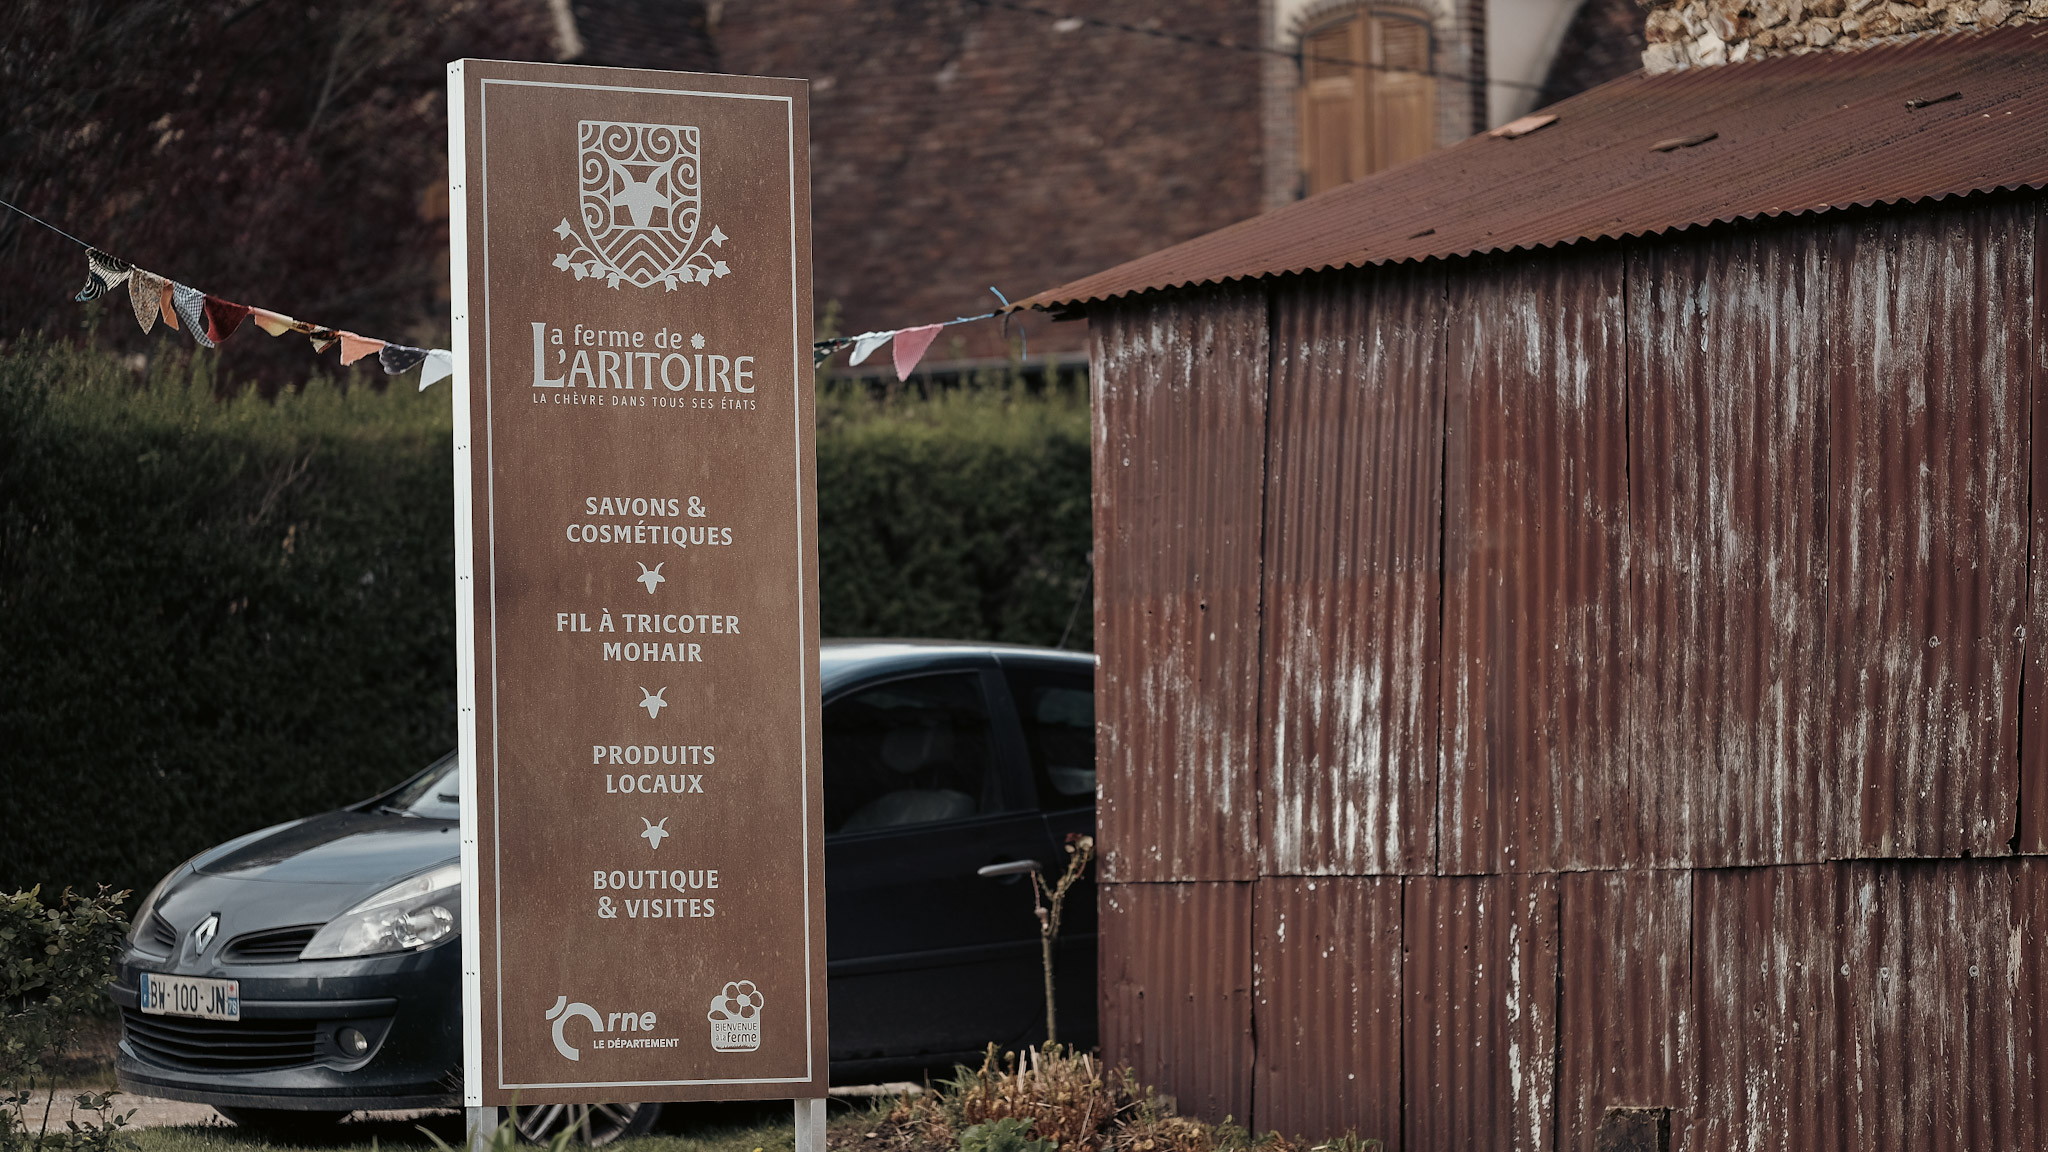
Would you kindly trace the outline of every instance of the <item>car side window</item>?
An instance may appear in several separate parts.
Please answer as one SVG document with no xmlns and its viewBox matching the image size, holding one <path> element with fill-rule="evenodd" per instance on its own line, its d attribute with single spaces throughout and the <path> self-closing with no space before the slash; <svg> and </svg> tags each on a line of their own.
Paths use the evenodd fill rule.
<svg viewBox="0 0 2048 1152">
<path fill-rule="evenodd" d="M 1028 669 L 1011 669 L 1009 676 L 1012 694 L 1017 703 L 1042 810 L 1053 811 L 1089 806 L 1095 802 L 1096 782 L 1093 680 L 1090 676 Z"/>
<path fill-rule="evenodd" d="M 965 818 L 1002 809 L 999 773 L 995 770 L 989 711 L 978 672 L 968 671 L 898 679 L 837 699 L 824 710 L 825 826 L 826 833 L 867 831 Z"/>
</svg>

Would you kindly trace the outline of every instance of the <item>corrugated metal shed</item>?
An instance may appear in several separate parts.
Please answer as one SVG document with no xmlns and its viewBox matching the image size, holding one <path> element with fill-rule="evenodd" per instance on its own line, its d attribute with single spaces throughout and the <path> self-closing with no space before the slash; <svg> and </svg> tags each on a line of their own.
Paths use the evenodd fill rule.
<svg viewBox="0 0 2048 1152">
<path fill-rule="evenodd" d="M 2020 827 L 2016 847 L 2023 853 L 2048 853 L 2048 563 L 2029 563 L 2026 660 L 2021 706 L 2020 761 Z M 2036 354 L 2026 358 L 2014 381 L 2031 399 L 2029 429 L 2041 429 L 2044 434 L 2031 437 L 2029 490 L 2030 540 L 2048 540 L 2048 351 L 2039 350 L 2045 337 L 2038 311 L 2036 317 Z M 2035 221 L 2033 249 L 2037 300 L 2048 288 L 2048 239 L 2043 238 L 2044 219 Z"/>
<path fill-rule="evenodd" d="M 1777 1149 L 1822 1152 L 1869 1148 L 1844 1140 L 1852 1094 L 1875 1089 L 1858 1084 L 1845 1064 L 1837 1017 L 1839 934 L 1836 930 L 1838 867 L 1828 865 L 1699 871 L 1694 878 L 1695 905 L 1693 935 L 1697 1083 L 1689 1098 L 1689 1122 L 1673 1146 L 1689 1149 Z"/>
<path fill-rule="evenodd" d="M 1695 1038 L 1692 1011 L 1692 874 L 1681 870 L 1571 873 L 1560 877 L 1561 978 L 1559 984 L 1559 1152 L 1600 1152 L 1600 1125 L 1609 1108 L 1673 1108 L 1672 1130 L 1682 1131 L 1688 1115 Z"/>
<path fill-rule="evenodd" d="M 1258 1127 L 1293 1134 L 1354 1132 L 1363 1138 L 1384 1140 L 1390 1152 L 1401 1148 L 1404 939 L 1403 930 L 1403 881 L 1398 877 L 1334 878 L 1271 878 L 1257 884 L 1255 941 L 1257 1061 L 1253 1092 Z"/>
<path fill-rule="evenodd" d="M 1406 882 L 1403 1073 L 1406 1114 L 1402 1148 L 1419 1150 L 1458 1149 L 1545 1152 L 1555 1146 L 1557 1020 L 1555 992 L 1560 970 L 1557 879 L 1551 875 L 1414 878 Z"/>
<path fill-rule="evenodd" d="M 1806 227 L 1772 227 L 1677 237 L 1631 246 L 1628 260 L 1632 565 L 1631 784 L 1644 865 L 1719 866 L 1819 860 L 1854 843 L 1855 803 L 1832 784 L 1828 718 L 1832 662 L 1824 644 L 1827 603 L 1829 262 L 1835 234 Z"/>
<path fill-rule="evenodd" d="M 1270 803 L 1263 809 L 1262 870 L 1275 875 L 1434 872 L 1438 739 L 1437 680 L 1443 383 L 1442 282 L 1366 272 L 1303 280 L 1275 294 L 1269 427 L 1263 666 L 1268 670 L 1262 712 Z"/>
<path fill-rule="evenodd" d="M 2017 1014 L 2016 993 L 2026 967 L 2041 963 L 2040 941 L 2025 941 L 2014 910 L 2012 865 L 1971 861 L 1861 863 L 1845 868 L 1838 882 L 1839 922 L 1846 930 L 1840 954 L 1838 1060 L 1856 1090 L 1847 1094 L 1843 1144 L 1849 1149 L 1914 1147 L 1942 1152 L 2041 1147 L 2030 1113 L 2039 1089 L 2037 1021 Z M 1814 935 L 1833 935 L 1818 924 Z"/>
<path fill-rule="evenodd" d="M 1600 1149 L 1621 1123 L 1668 1123 L 1672 1149 L 2034 1149 L 2048 1144 L 2048 858 L 2048 787 L 2048 496 L 2048 331 L 2047 195 L 2048 157 L 2048 29 L 2036 28 L 1627 82 L 1561 106 L 1558 124 L 1516 141 L 1482 141 L 1166 255 L 1226 280 L 1170 293 L 1127 269 L 1092 282 L 1115 299 L 1094 302 L 1103 762 L 1105 1043 L 1196 1112 L 1319 1139 L 1350 1129 L 1403 1149 Z M 1448 206 L 1454 234 L 1350 269 L 1346 246 Z M 1700 147 L 1650 154 L 1641 139 L 1687 126 L 1722 134 Z M 1521 185 L 1474 166 L 1503 148 L 1538 161 Z M 1253 236 L 1272 259 L 1224 277 Z M 1907 112 L 1905 97 L 1962 96 Z"/>
<path fill-rule="evenodd" d="M 1111 368 L 1096 394 L 1094 497 L 1099 710 L 1098 757 L 1104 775 L 1098 812 L 1104 881 L 1249 880 L 1255 875 L 1256 786 L 1261 526 L 1265 436 L 1267 325 L 1263 292 L 1229 289 L 1195 306 L 1112 312 L 1093 328 L 1095 363 Z"/>
<path fill-rule="evenodd" d="M 1252 885 L 1241 883 L 1197 883 L 1189 884 L 1103 884 L 1097 889 L 1100 914 L 1099 993 L 1104 1002 L 1102 1050 L 1133 1066 L 1144 1083 L 1166 1089 L 1185 1113 L 1215 1118 L 1251 1116 L 1253 1066 Z"/>
<path fill-rule="evenodd" d="M 1543 260 L 1509 259 L 1467 269 L 1450 286 L 1448 451 L 1445 469 L 1444 755 L 1440 869 L 1447 873 L 1531 872 L 1620 865 L 1629 858 L 1626 664 L 1609 658 L 1632 634 L 1628 618 L 1629 524 L 1621 253 L 1612 248 Z"/>
<path fill-rule="evenodd" d="M 1535 1140 L 1534 1108 L 1562 1147 L 1587 1147 L 1609 1106 L 1672 1107 L 1681 1147 L 1716 1148 L 1786 1132 L 1821 1148 L 1853 1122 L 1890 1148 L 1932 1105 L 1860 1118 L 1835 1060 L 1855 1010 L 1875 1035 L 2020 1050 L 2037 1043 L 2031 1018 L 1972 1008 L 1955 964 L 1926 968 L 1919 1000 L 1873 996 L 1852 978 L 1853 857 L 1994 856 L 2026 847 L 2048 784 L 2020 714 L 2032 480 L 2031 391 L 2039 374 L 2038 233 L 2047 199 L 2029 194 L 1430 265 L 1341 272 L 1116 301 L 1093 318 L 1107 348 L 1097 465 L 1121 535 L 1103 539 L 1105 684 L 1102 718 L 1119 751 L 1103 777 L 1104 842 L 1128 845 L 1125 893 L 1185 886 L 1183 920 L 1230 920 L 1246 886 L 1180 880 L 1254 880 L 1256 1124 L 1385 1123 L 1385 1092 L 1334 1079 L 1389 1064 L 1375 1003 L 1400 995 L 1403 1139 L 1501 1146 Z M 1498 938 L 1504 883 L 1551 892 L 1549 968 L 1510 979 Z M 1982 878 L 2011 864 L 1959 859 L 1947 916 L 2012 942 L 2022 897 Z M 2002 1088 L 1982 1052 L 1968 1057 L 1993 1147 L 2016 1147 L 2039 1094 Z M 1404 876 L 1399 971 L 1347 968 L 1300 944 L 1346 937 L 1364 955 L 1384 952 L 1384 902 L 1390 879 Z M 1209 631 L 1154 632 L 1161 609 L 1225 577 L 1262 590 L 1206 599 Z M 1167 1091 L 1236 1108 L 1211 1066 L 1180 1057 L 1157 1063 Z M 1880 1070 L 1910 1102 L 1960 1083 L 1895 1057 Z M 1189 939 L 1151 922 L 1119 963 L 1154 963 Z M 1538 1054 L 1504 1032 L 1549 1018 L 1553 1045 Z M 1151 1003 L 1147 1034 L 1181 1034 L 1176 1012 Z M 1516 1062 L 1454 1065 L 1450 1053 L 1512 1051 Z"/>
<path fill-rule="evenodd" d="M 2043 903 L 2048 861 L 1895 861 L 1696 873 L 1695 976 L 1700 1097 L 1676 1148 L 1776 1147 L 1806 1149 L 1918 1148 L 1944 1150 L 2030 1149 L 2041 1147 L 2043 1032 L 2038 1016 L 2044 970 Z"/>
<path fill-rule="evenodd" d="M 1848 53 L 1786 57 L 1728 66 L 1622 78 L 1551 107 L 1557 122 L 1517 138 L 1479 136 L 1409 164 L 1040 294 L 1025 306 L 1064 307 L 1148 290 L 1326 269 L 1537 248 L 1589 239 L 1639 236 L 1712 223 L 2048 185 L 2048 85 L 2041 82 L 2044 28 L 2018 25 L 1988 33 L 1925 38 Z M 1712 134 L 1705 142 L 1657 152 L 1656 145 Z M 1957 97 L 1913 109 L 1907 103 L 1952 95 Z"/>
<path fill-rule="evenodd" d="M 1856 223 L 1835 259 L 1830 446 L 1830 650 L 1835 653 L 1836 781 L 1861 801 L 1860 855 L 1986 855 L 2007 851 L 2018 797 L 2016 739 L 2028 534 L 2027 484 L 2017 479 L 2030 462 L 2026 366 L 2034 353 L 2036 203 L 2000 202 L 1966 212 L 1878 216 Z"/>
</svg>

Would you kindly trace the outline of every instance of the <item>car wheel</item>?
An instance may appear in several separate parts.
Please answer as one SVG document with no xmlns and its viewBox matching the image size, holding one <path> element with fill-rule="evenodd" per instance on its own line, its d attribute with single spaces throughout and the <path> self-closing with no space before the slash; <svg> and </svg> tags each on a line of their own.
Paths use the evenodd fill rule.
<svg viewBox="0 0 2048 1152">
<path fill-rule="evenodd" d="M 216 1106 L 214 1110 L 239 1127 L 268 1135 L 287 1136 L 311 1136 L 324 1134 L 348 1115 L 347 1111 L 309 1111 L 240 1107 Z"/>
<path fill-rule="evenodd" d="M 535 1144 L 547 1144 L 566 1129 L 572 1132 L 571 1141 L 589 1147 L 599 1147 L 623 1138 L 643 1135 L 651 1129 L 662 1109 L 659 1103 L 601 1103 L 586 1105 L 555 1104 L 515 1110 L 514 1126 L 521 1140 Z"/>
</svg>

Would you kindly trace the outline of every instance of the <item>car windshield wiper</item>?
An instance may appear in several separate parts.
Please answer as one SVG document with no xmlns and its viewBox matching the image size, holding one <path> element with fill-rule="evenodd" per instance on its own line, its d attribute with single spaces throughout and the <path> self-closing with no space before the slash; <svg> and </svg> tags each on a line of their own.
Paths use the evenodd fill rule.
<svg viewBox="0 0 2048 1152">
<path fill-rule="evenodd" d="M 377 806 L 375 812 L 395 815 L 407 818 L 419 818 L 417 813 L 388 804 Z"/>
</svg>

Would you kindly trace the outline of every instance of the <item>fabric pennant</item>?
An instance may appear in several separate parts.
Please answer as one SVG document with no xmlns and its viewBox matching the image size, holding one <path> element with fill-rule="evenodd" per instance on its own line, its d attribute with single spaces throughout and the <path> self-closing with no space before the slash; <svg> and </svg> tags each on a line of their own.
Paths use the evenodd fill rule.
<svg viewBox="0 0 2048 1152">
<path fill-rule="evenodd" d="M 838 346 L 821 342 L 814 344 L 814 369 L 823 365 L 836 351 Z"/>
<path fill-rule="evenodd" d="M 322 354 L 339 342 L 340 334 L 336 331 L 315 325 L 294 325 L 296 329 L 302 331 L 306 334 L 315 353 Z"/>
<path fill-rule="evenodd" d="M 337 333 L 341 348 L 340 363 L 344 366 L 351 365 L 369 355 L 378 352 L 386 346 L 384 341 L 359 335 L 349 331 L 341 331 Z"/>
<path fill-rule="evenodd" d="M 91 268 L 106 284 L 109 290 L 127 280 L 135 269 L 133 265 L 128 262 L 95 249 L 88 249 L 88 261 Z"/>
<path fill-rule="evenodd" d="M 444 349 L 432 349 L 427 352 L 422 369 L 419 386 L 421 392 L 438 381 L 452 376 L 454 368 L 452 351 Z"/>
<path fill-rule="evenodd" d="M 262 308 L 251 308 L 251 316 L 254 323 L 269 336 L 276 337 L 295 329 L 296 323 L 291 317 Z"/>
<path fill-rule="evenodd" d="M 208 295 L 203 300 L 203 314 L 208 338 L 217 344 L 232 334 L 252 313 L 252 307 Z"/>
<path fill-rule="evenodd" d="M 85 302 L 97 299 L 128 280 L 133 269 L 132 265 L 94 249 L 87 248 L 88 282 L 73 296 L 76 301 Z"/>
<path fill-rule="evenodd" d="M 419 365 L 428 355 L 429 350 L 393 344 L 387 344 L 378 351 L 379 362 L 385 374 L 394 376 L 402 374 Z"/>
<path fill-rule="evenodd" d="M 129 279 L 128 286 L 131 306 L 135 319 L 143 332 L 148 334 L 152 330 L 159 316 L 165 283 L 164 279 L 146 271 L 134 269 Z"/>
<path fill-rule="evenodd" d="M 204 309 L 206 298 L 204 293 L 189 286 L 172 282 L 172 304 L 183 329 L 202 347 L 211 348 L 216 346 L 216 342 L 210 337 Z"/>
<path fill-rule="evenodd" d="M 181 327 L 174 304 L 175 296 L 175 283 L 165 280 L 162 285 L 159 297 L 159 313 L 168 328 L 175 330 Z"/>
<path fill-rule="evenodd" d="M 907 379 L 944 325 L 933 324 L 901 330 L 896 335 L 892 349 L 894 366 L 899 381 Z"/>
<path fill-rule="evenodd" d="M 864 333 L 855 339 L 854 350 L 849 360 L 849 366 L 859 366 L 882 345 L 896 334 L 892 331 Z"/>
</svg>

